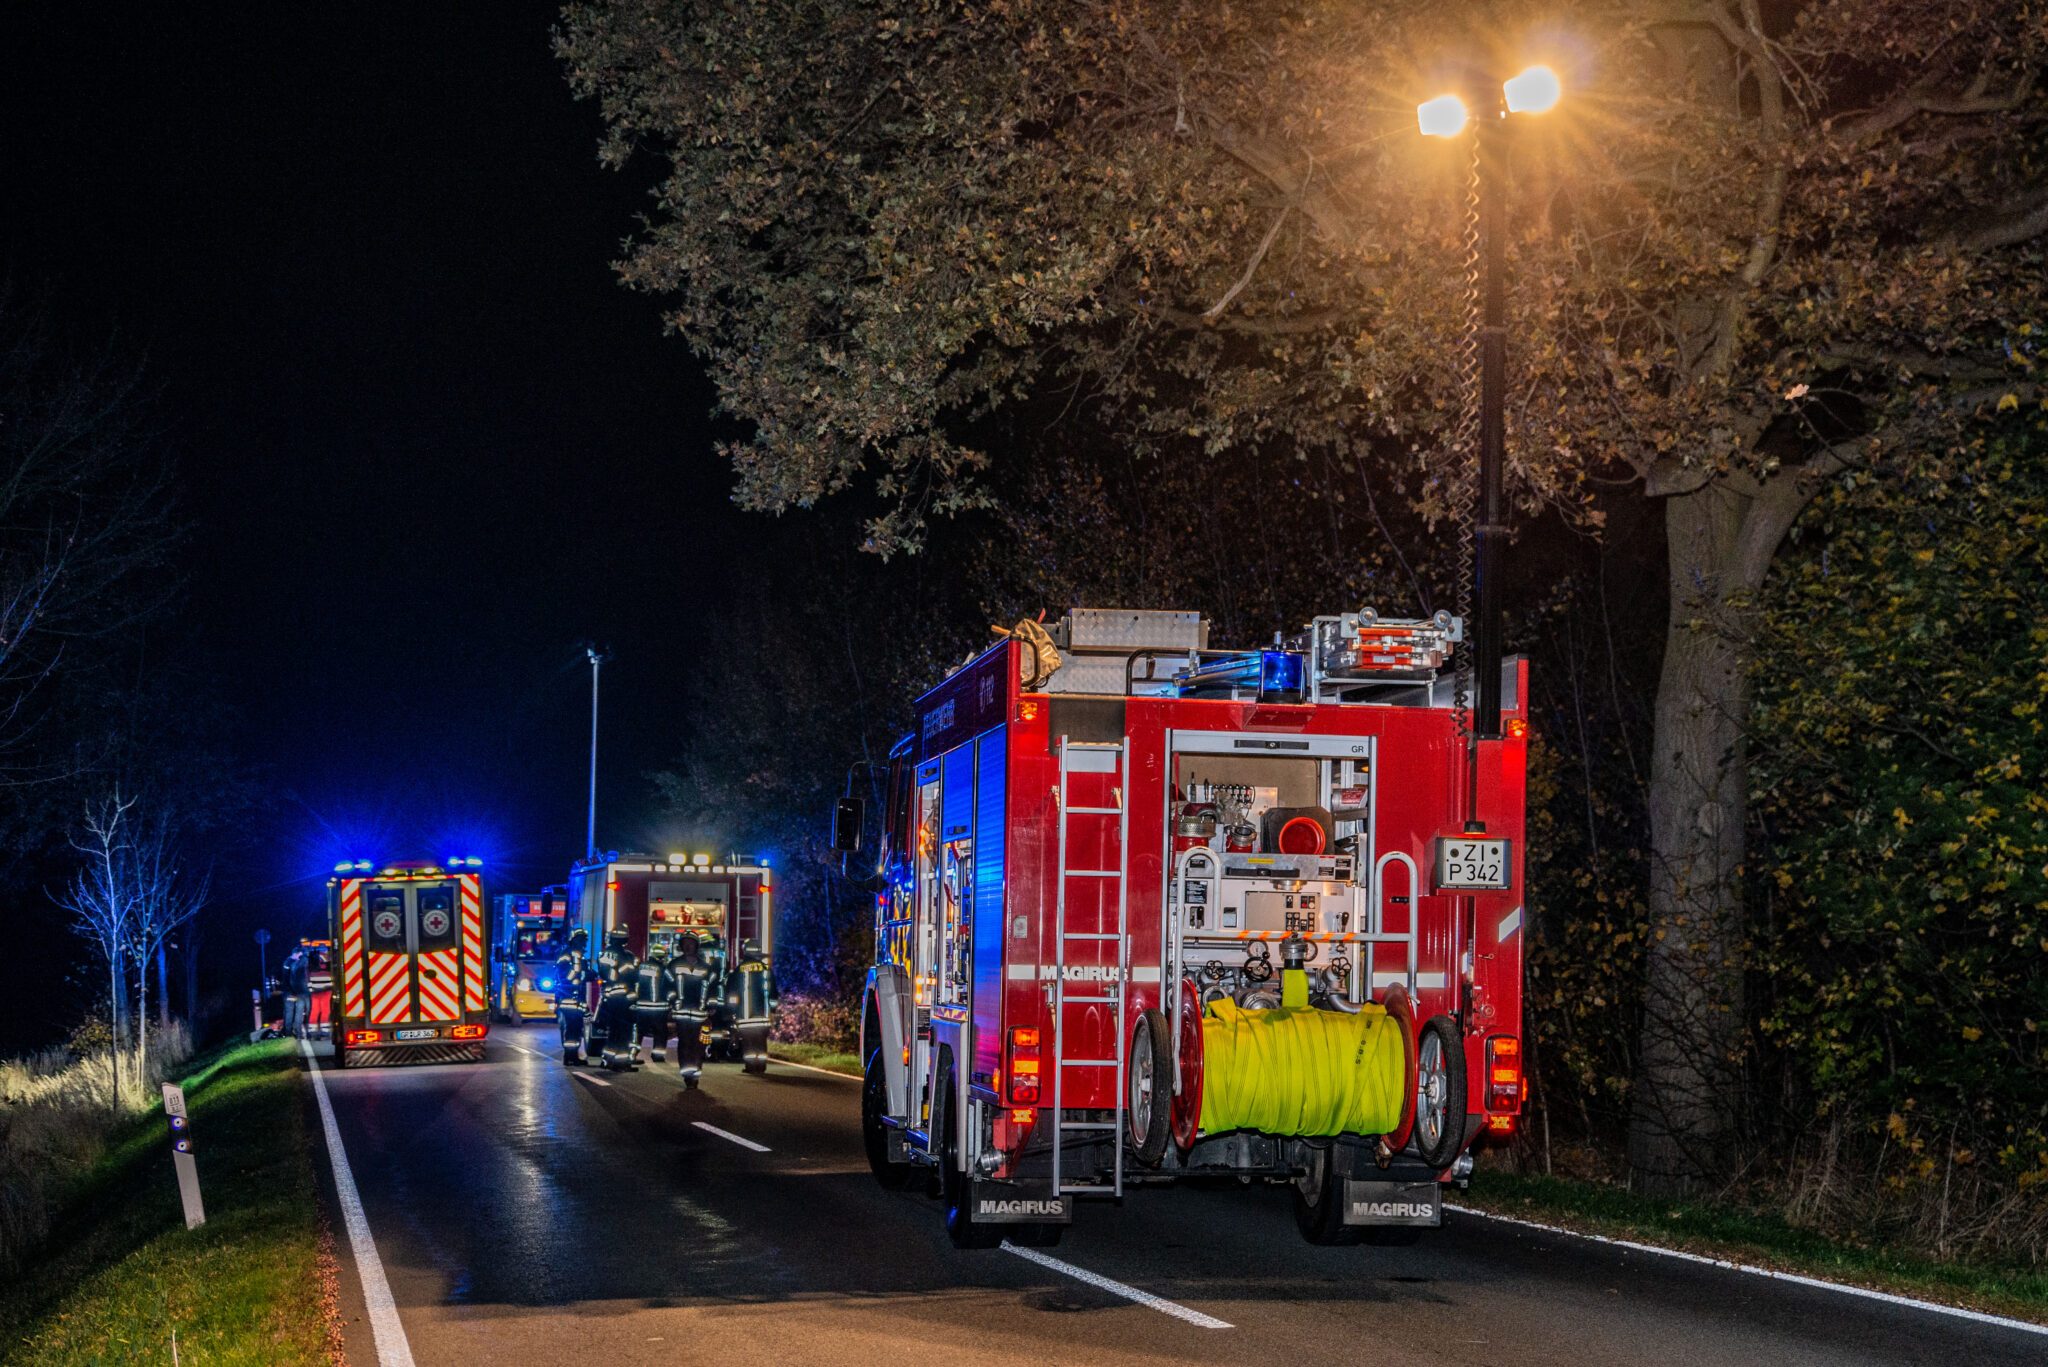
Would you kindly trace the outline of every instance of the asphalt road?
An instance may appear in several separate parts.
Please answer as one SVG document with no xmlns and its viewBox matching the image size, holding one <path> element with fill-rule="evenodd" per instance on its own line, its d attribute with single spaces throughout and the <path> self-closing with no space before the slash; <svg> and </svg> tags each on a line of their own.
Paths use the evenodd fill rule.
<svg viewBox="0 0 2048 1367">
<path fill-rule="evenodd" d="M 1268 1187 L 1134 1191 L 1120 1207 L 1086 1203 L 1053 1257 L 1230 1325 L 1202 1328 L 1008 1251 L 958 1252 L 947 1242 L 935 1202 L 877 1188 L 860 1155 L 856 1082 L 775 1065 L 765 1078 L 714 1065 L 699 1092 L 686 1092 L 670 1068 L 617 1076 L 560 1065 L 550 1029 L 494 1029 L 485 1064 L 324 1072 L 346 1153 L 417 1367 L 685 1364 L 1137 1364 L 1162 1362 L 1587 1367 L 1592 1364 L 1939 1364 L 1944 1367 L 2048 1363 L 2048 1338 L 1450 1213 L 1416 1248 L 1313 1248 L 1296 1235 L 1284 1190 Z M 349 1361 L 376 1364 L 357 1278 L 344 1272 Z"/>
</svg>

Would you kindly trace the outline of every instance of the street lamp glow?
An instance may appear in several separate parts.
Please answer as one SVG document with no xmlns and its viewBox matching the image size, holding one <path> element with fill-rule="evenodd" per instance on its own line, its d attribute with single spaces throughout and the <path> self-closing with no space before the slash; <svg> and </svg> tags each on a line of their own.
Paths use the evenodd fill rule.
<svg viewBox="0 0 2048 1367">
<path fill-rule="evenodd" d="M 1556 72 L 1545 66 L 1537 65 L 1527 69 L 1502 84 L 1507 109 L 1512 113 L 1540 113 L 1551 109 L 1561 99 L 1561 84 Z"/>
<path fill-rule="evenodd" d="M 1426 136 L 1451 137 L 1461 132 L 1466 125 L 1468 117 L 1465 105 L 1456 95 L 1446 94 L 1420 104 L 1416 109 L 1421 133 Z"/>
</svg>

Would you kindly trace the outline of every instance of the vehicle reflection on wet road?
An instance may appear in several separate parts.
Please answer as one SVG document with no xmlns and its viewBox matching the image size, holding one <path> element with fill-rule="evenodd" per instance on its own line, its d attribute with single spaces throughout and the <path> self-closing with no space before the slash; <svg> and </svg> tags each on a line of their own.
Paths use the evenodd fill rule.
<svg viewBox="0 0 2048 1367">
<path fill-rule="evenodd" d="M 869 1176 L 859 1143 L 857 1081 L 775 1065 L 765 1077 L 713 1065 L 698 1091 L 686 1091 L 672 1066 L 611 1075 L 561 1065 L 550 1028 L 494 1028 L 484 1064 L 326 1071 L 340 1132 L 418 1367 L 595 1360 L 608 1364 L 994 1364 L 1199 1362 L 1549 1364 L 2037 1364 L 2048 1359 L 2047 1337 L 1453 1214 L 1416 1248 L 1317 1248 L 1300 1241 L 1280 1188 L 1136 1189 L 1118 1206 L 1085 1204 L 1052 1260 L 951 1248 L 935 1205 L 918 1192 L 884 1193 Z M 1121 1284 L 1190 1312 L 1180 1317 L 1107 1290 Z M 349 1328 L 352 1361 L 378 1360 L 360 1322 Z M 1095 1275 L 1103 1286 L 1066 1274 L 1061 1264 Z"/>
</svg>

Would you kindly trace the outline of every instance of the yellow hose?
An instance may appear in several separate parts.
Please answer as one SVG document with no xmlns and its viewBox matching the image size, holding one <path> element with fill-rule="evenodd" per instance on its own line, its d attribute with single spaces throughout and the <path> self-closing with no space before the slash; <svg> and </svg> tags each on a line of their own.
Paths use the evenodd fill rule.
<svg viewBox="0 0 2048 1367">
<path fill-rule="evenodd" d="M 1280 1009 L 1245 1011 L 1228 998 L 1214 1002 L 1202 1022 L 1204 1074 L 1200 1128 L 1210 1134 L 1243 1128 L 1278 1135 L 1390 1134 L 1400 1127 L 1407 1082 L 1406 1048 L 1401 1025 L 1381 1007 L 1367 1003 L 1355 1014 L 1308 1007 L 1306 974 L 1288 970 L 1283 977 Z"/>
</svg>

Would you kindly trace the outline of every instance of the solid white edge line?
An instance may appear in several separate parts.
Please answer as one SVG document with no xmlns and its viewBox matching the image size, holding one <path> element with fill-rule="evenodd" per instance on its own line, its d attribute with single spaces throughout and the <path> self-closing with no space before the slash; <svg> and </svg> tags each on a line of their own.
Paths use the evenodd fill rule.
<svg viewBox="0 0 2048 1367">
<path fill-rule="evenodd" d="M 755 1152 L 766 1153 L 771 1151 L 769 1147 L 729 1132 L 706 1122 L 700 1120 L 692 1122 L 695 1127 Z"/>
<path fill-rule="evenodd" d="M 330 1158 L 336 1192 L 363 1291 L 379 1367 L 415 1367 L 413 1359 L 381 1259 L 378 1254 L 343 1145 L 321 1068 L 308 1041 L 302 1039 L 299 1043 L 310 1070 Z"/>
<path fill-rule="evenodd" d="M 1840 1283 L 1648 1244 L 1578 1231 L 1448 1203 L 1444 1209 L 1555 1234 L 1559 1234 L 1777 1280 L 2047 1336 L 2048 1326 L 1843 1283 Z"/>
<path fill-rule="evenodd" d="M 1004 1250 L 1050 1269 L 1200 1328 L 1211 1329 L 1229 1329 L 1235 1327 L 1230 1323 L 1055 1258 L 1035 1249 L 1019 1246 L 1006 1239 L 999 1245 Z"/>
<path fill-rule="evenodd" d="M 846 1081 L 860 1082 L 864 1079 L 854 1075 L 821 1068 L 812 1065 L 808 1065 L 771 1055 L 770 1062 L 785 1067 L 795 1068 Z"/>
<path fill-rule="evenodd" d="M 572 1075 L 595 1086 L 609 1087 L 613 1084 L 605 1079 L 599 1078 L 587 1072 L 580 1071 Z"/>
</svg>

